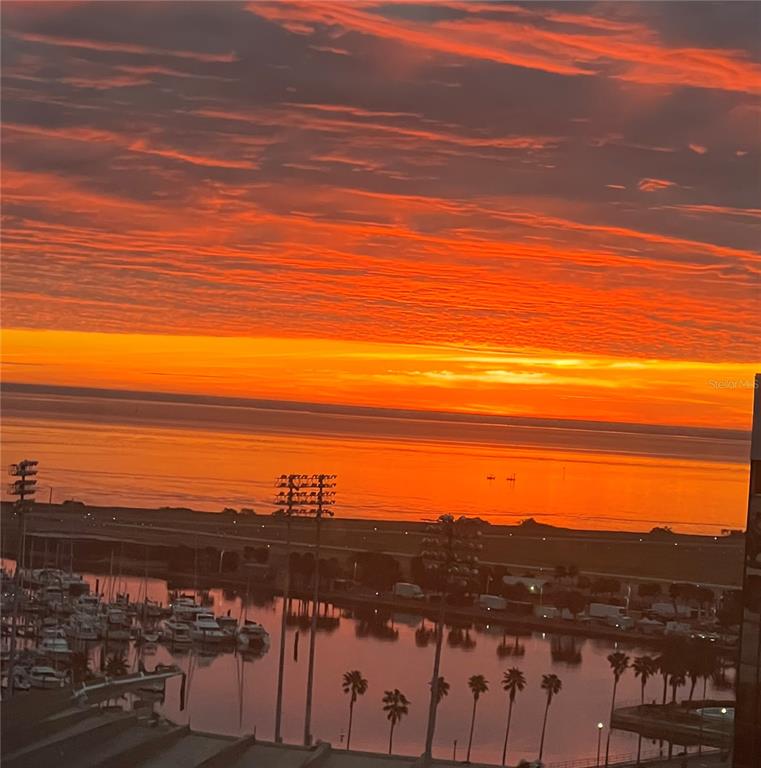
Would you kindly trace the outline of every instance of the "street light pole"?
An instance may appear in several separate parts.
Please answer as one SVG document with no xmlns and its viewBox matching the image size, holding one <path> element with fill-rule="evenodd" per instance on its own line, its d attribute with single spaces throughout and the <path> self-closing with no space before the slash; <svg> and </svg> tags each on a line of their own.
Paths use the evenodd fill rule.
<svg viewBox="0 0 761 768">
<path fill-rule="evenodd" d="M 603 722 L 598 722 L 597 727 L 598 731 L 597 752 L 596 766 L 599 768 L 600 764 L 601 750 L 601 737 L 604 726 Z"/>
</svg>

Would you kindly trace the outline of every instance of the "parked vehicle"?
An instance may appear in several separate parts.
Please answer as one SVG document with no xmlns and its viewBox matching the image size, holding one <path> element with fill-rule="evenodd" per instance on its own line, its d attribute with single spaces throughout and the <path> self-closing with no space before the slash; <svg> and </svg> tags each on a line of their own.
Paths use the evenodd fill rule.
<svg viewBox="0 0 761 768">
<path fill-rule="evenodd" d="M 600 603 L 590 603 L 588 610 L 588 616 L 591 618 L 608 619 L 609 617 L 620 618 L 626 615 L 624 607 L 622 606 Z"/>
<path fill-rule="evenodd" d="M 676 606 L 670 602 L 662 602 L 652 604 L 649 611 L 657 616 L 665 618 L 690 618 L 692 615 L 692 609 L 687 606 L 677 604 Z"/>
<path fill-rule="evenodd" d="M 423 591 L 419 585 L 411 583 L 397 582 L 393 587 L 392 594 L 397 597 L 417 599 L 424 599 L 425 596 Z"/>
<path fill-rule="evenodd" d="M 496 610 L 501 611 L 505 610 L 507 606 L 507 600 L 501 596 L 486 594 L 480 594 L 478 600 L 478 606 L 489 611 Z"/>
<path fill-rule="evenodd" d="M 610 626 L 623 630 L 630 630 L 634 628 L 636 623 L 634 619 L 629 616 L 624 615 L 620 616 L 609 616 L 606 620 Z"/>
</svg>

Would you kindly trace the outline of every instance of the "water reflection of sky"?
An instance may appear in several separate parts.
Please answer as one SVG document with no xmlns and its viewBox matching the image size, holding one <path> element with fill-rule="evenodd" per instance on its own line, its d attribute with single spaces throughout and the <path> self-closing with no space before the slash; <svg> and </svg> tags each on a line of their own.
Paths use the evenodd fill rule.
<svg viewBox="0 0 761 768">
<path fill-rule="evenodd" d="M 506 697 L 499 684 L 503 671 L 514 664 L 524 671 L 528 686 L 516 701 L 511 732 L 510 762 L 536 757 L 545 699 L 540 687 L 541 675 L 552 671 L 562 679 L 563 688 L 551 705 L 544 758 L 550 762 L 595 756 L 598 721 L 608 722 L 612 679 L 606 658 L 613 646 L 607 641 L 538 633 L 517 637 L 494 626 L 447 631 L 441 671 L 451 685 L 450 693 L 440 706 L 435 747 L 441 756 L 451 756 L 455 738 L 458 742 L 458 757 L 462 759 L 467 742 L 472 700 L 466 682 L 471 674 L 484 674 L 491 687 L 479 702 L 472 760 L 500 761 L 506 711 Z M 345 738 L 349 698 L 341 690 L 341 674 L 350 669 L 360 669 L 369 682 L 368 692 L 356 704 L 351 746 L 365 750 L 387 750 L 388 726 L 380 705 L 385 689 L 399 688 L 412 702 L 409 715 L 397 726 L 394 739 L 395 752 L 419 755 L 423 748 L 428 689 L 433 659 L 433 642 L 421 646 L 419 617 L 401 613 L 380 624 L 343 615 L 339 608 L 329 608 L 330 628 L 318 633 L 313 718 L 313 734 L 338 746 Z M 248 600 L 247 616 L 263 623 L 271 635 L 271 647 L 265 656 L 244 658 L 231 652 L 211 655 L 185 652 L 173 653 L 163 645 L 144 660 L 149 670 L 157 662 L 178 664 L 190 675 L 186 710 L 179 711 L 179 681 L 170 682 L 163 713 L 177 723 L 190 723 L 193 729 L 231 734 L 255 733 L 264 740 L 273 738 L 279 637 L 279 601 Z M 296 743 L 302 738 L 309 633 L 293 624 L 288 628 L 284 707 L 284 740 Z M 214 589 L 214 612 L 242 615 L 241 597 Z M 629 671 L 619 684 L 618 701 L 622 703 L 639 701 L 640 684 Z M 610 753 L 627 754 L 637 751 L 634 734 L 614 733 Z M 167 603 L 166 582 L 150 578 L 147 583 L 149 598 Z M 136 596 L 141 589 L 142 579 L 126 578 L 116 586 Z M 660 696 L 659 677 L 648 685 L 648 699 Z M 627 646 L 620 648 L 632 656 L 648 653 L 646 649 Z M 294 661 L 294 645 L 298 630 L 298 658 Z M 643 755 L 658 747 L 645 743 Z M 130 663 L 136 665 L 135 649 L 130 650 Z M 86 576 L 94 587 L 95 576 Z"/>
<path fill-rule="evenodd" d="M 621 438 L 619 452 L 601 450 L 597 443 L 586 445 L 573 430 L 565 430 L 563 445 L 492 443 L 451 439 L 447 442 L 418 439 L 373 439 L 362 436 L 273 434 L 195 429 L 181 421 L 173 427 L 100 423 L 54 418 L 16 418 L 6 414 L 3 426 L 2 458 L 7 464 L 26 454 L 40 460 L 39 499 L 46 500 L 52 487 L 55 502 L 74 497 L 90 504 L 112 504 L 153 508 L 165 505 L 217 511 L 225 506 L 252 507 L 263 513 L 272 512 L 273 478 L 288 468 L 328 468 L 339 475 L 337 516 L 420 520 L 446 508 L 486 518 L 496 523 L 513 523 L 529 515 L 553 524 L 585 528 L 648 530 L 655 524 L 673 524 L 677 530 L 713 533 L 724 527 L 741 527 L 748 493 L 746 464 L 708 461 L 677 454 L 669 458 L 646 454 L 641 435 L 636 446 Z M 660 437 L 663 442 L 679 444 L 679 438 Z M 504 480 L 515 473 L 515 484 Z"/>
</svg>

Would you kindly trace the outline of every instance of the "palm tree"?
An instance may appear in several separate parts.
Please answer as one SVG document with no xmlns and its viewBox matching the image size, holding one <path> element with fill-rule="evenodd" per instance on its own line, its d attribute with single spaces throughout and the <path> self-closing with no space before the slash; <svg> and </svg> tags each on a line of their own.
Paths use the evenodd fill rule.
<svg viewBox="0 0 761 768">
<path fill-rule="evenodd" d="M 562 687 L 562 681 L 554 674 L 546 674 L 542 676 L 541 688 L 547 693 L 547 698 L 540 741 L 539 760 L 542 759 L 548 712 L 553 696 L 558 694 Z"/>
<path fill-rule="evenodd" d="M 680 668 L 675 670 L 671 675 L 669 684 L 672 690 L 672 703 L 676 703 L 676 695 L 677 689 L 686 683 L 687 676 L 684 669 Z"/>
<path fill-rule="evenodd" d="M 700 732 L 698 748 L 699 755 L 702 752 L 703 730 L 703 712 L 704 712 L 708 679 L 712 677 L 719 667 L 719 657 L 715 649 L 711 646 L 704 643 L 700 650 L 701 663 L 700 664 L 700 674 L 703 680 L 702 700 L 700 710 L 701 714 L 700 721 Z"/>
<path fill-rule="evenodd" d="M 605 765 L 607 768 L 609 760 L 609 749 L 617 688 L 619 682 L 621 677 L 629 666 L 630 657 L 622 652 L 616 652 L 606 656 L 613 672 L 614 680 L 612 696 L 609 726 L 606 742 Z"/>
<path fill-rule="evenodd" d="M 682 645 L 672 639 L 667 641 L 661 653 L 656 660 L 659 671 L 663 678 L 663 683 L 662 704 L 666 705 L 668 683 L 670 676 L 678 669 L 681 664 L 683 653 Z"/>
<path fill-rule="evenodd" d="M 645 691 L 647 683 L 651 677 L 655 675 L 658 671 L 658 665 L 656 660 L 649 656 L 641 656 L 634 659 L 632 666 L 635 676 L 641 679 L 641 702 L 644 706 L 645 700 Z"/>
<path fill-rule="evenodd" d="M 517 692 L 523 691 L 526 684 L 525 676 L 520 669 L 514 667 L 507 670 L 503 675 L 502 685 L 503 689 L 508 695 L 508 709 L 506 726 L 501 765 L 504 767 L 506 763 L 507 747 L 513 707 Z"/>
<path fill-rule="evenodd" d="M 410 702 L 403 693 L 397 689 L 385 691 L 383 699 L 383 711 L 387 713 L 387 719 L 391 722 L 389 738 L 389 755 L 392 754 L 393 736 L 395 727 L 401 720 L 404 715 L 408 714 Z"/>
<path fill-rule="evenodd" d="M 115 653 L 107 658 L 105 666 L 105 671 L 108 676 L 113 677 L 118 677 L 126 675 L 128 670 L 128 666 L 127 659 L 124 653 Z"/>
<path fill-rule="evenodd" d="M 468 681 L 468 686 L 473 696 L 473 704 L 471 724 L 466 759 L 466 763 L 470 763 L 470 757 L 474 731 L 477 704 L 481 695 L 488 691 L 488 682 L 483 675 L 472 675 Z"/>
<path fill-rule="evenodd" d="M 640 678 L 641 682 L 641 704 L 644 705 L 645 701 L 645 691 L 648 680 L 658 672 L 658 665 L 656 660 L 649 656 L 641 656 L 634 659 L 632 666 L 635 676 Z M 640 733 L 638 739 L 637 764 L 640 764 L 641 754 L 641 745 L 642 737 Z"/>
<path fill-rule="evenodd" d="M 343 673 L 342 687 L 344 694 L 350 694 L 349 717 L 346 749 L 350 749 L 350 741 L 351 737 L 354 705 L 357 700 L 358 696 L 366 694 L 368 683 L 359 670 L 353 670 Z"/>
<path fill-rule="evenodd" d="M 448 694 L 450 689 L 450 684 L 443 676 L 439 676 L 438 681 L 436 693 L 436 705 L 437 707 Z"/>
</svg>

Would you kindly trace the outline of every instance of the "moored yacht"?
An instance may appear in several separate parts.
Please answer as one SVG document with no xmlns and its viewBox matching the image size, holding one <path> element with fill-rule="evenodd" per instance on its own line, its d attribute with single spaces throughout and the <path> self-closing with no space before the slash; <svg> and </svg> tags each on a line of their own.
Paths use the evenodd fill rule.
<svg viewBox="0 0 761 768">
<path fill-rule="evenodd" d="M 103 625 L 103 636 L 106 641 L 128 641 L 130 638 L 130 631 L 131 621 L 128 615 L 120 608 L 108 608 Z"/>
<path fill-rule="evenodd" d="M 100 628 L 94 616 L 82 613 L 74 613 L 64 629 L 68 638 L 73 640 L 82 641 L 97 641 L 100 635 Z"/>
<path fill-rule="evenodd" d="M 170 608 L 174 616 L 180 620 L 193 621 L 198 613 L 204 612 L 204 608 L 197 603 L 191 596 L 181 595 L 173 600 L 170 604 Z"/>
<path fill-rule="evenodd" d="M 65 675 L 48 666 L 33 666 L 28 675 L 28 680 L 32 688 L 43 689 L 50 689 L 63 687 L 65 683 Z"/>
<path fill-rule="evenodd" d="M 269 644 L 269 635 L 265 628 L 257 622 L 252 620 L 246 620 L 243 625 L 239 628 L 237 636 L 237 642 L 239 647 L 244 650 L 249 649 L 253 650 L 261 648 Z"/>
<path fill-rule="evenodd" d="M 161 628 L 161 637 L 163 641 L 170 644 L 185 645 L 191 643 L 190 627 L 184 622 L 180 621 L 175 618 L 169 618 L 162 623 Z"/>
<path fill-rule="evenodd" d="M 230 638 L 227 634 L 223 632 L 213 614 L 209 613 L 198 613 L 191 625 L 190 632 L 193 640 L 199 642 L 211 644 L 216 644 Z"/>
<path fill-rule="evenodd" d="M 63 628 L 57 628 L 44 630 L 42 638 L 38 646 L 38 650 L 49 656 L 67 656 L 70 651 Z"/>
<path fill-rule="evenodd" d="M 236 618 L 229 615 L 223 615 L 216 618 L 219 628 L 224 632 L 226 636 L 232 639 L 236 637 L 238 628 L 238 622 Z"/>
</svg>

